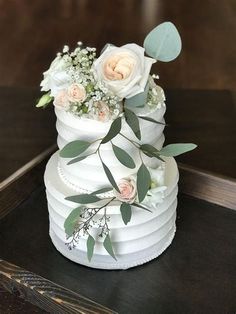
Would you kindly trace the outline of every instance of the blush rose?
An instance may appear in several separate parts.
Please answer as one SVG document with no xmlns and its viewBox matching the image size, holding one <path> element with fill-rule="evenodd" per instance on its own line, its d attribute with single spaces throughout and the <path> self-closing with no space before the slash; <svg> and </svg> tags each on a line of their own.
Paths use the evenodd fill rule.
<svg viewBox="0 0 236 314">
<path fill-rule="evenodd" d="M 120 193 L 114 189 L 114 194 L 118 200 L 119 200 L 122 202 L 130 203 L 130 204 L 134 202 L 137 194 L 136 183 L 133 179 L 129 178 L 124 178 L 119 181 L 118 186 Z"/>
<path fill-rule="evenodd" d="M 66 90 L 63 90 L 59 91 L 56 95 L 54 99 L 54 102 L 53 103 L 55 107 L 59 109 L 63 109 L 65 110 L 69 108 L 69 102 L 68 95 Z"/>
<path fill-rule="evenodd" d="M 74 83 L 73 84 L 69 86 L 67 91 L 69 100 L 72 102 L 83 102 L 86 98 L 86 91 L 84 87 L 80 84 Z"/>
</svg>

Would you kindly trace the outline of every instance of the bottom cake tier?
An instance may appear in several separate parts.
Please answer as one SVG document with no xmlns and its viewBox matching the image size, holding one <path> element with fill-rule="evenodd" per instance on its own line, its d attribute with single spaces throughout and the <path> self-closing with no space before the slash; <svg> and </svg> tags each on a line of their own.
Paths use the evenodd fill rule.
<svg viewBox="0 0 236 314">
<path fill-rule="evenodd" d="M 64 228 L 64 222 L 66 218 L 77 204 L 65 200 L 65 197 L 77 194 L 74 190 L 62 181 L 58 173 L 58 152 L 56 152 L 48 162 L 45 173 L 45 181 L 48 204 L 50 226 L 49 231 L 51 239 L 53 243 L 59 252 L 69 259 L 77 263 L 90 267 L 104 269 L 126 269 L 143 264 L 159 256 L 171 243 L 174 238 L 178 189 L 177 185 L 179 176 L 176 161 L 172 158 L 166 159 L 165 174 L 165 184 L 167 187 L 163 201 L 151 212 L 132 206 L 132 217 L 128 225 L 124 225 L 121 216 L 119 206 L 109 206 L 106 211 L 110 218 L 109 224 L 110 228 L 110 236 L 112 244 L 117 260 L 114 260 L 103 247 L 101 238 L 95 236 L 96 240 L 96 244 L 94 250 L 94 254 L 90 263 L 87 258 L 86 247 L 86 236 L 82 236 L 77 247 L 71 250 L 69 250 L 66 244 L 67 240 Z M 96 236 L 96 227 L 94 232 Z"/>
</svg>

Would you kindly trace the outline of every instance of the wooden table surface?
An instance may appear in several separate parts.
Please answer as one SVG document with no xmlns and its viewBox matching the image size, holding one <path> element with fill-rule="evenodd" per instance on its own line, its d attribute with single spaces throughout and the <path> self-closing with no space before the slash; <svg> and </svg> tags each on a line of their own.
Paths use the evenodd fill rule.
<svg viewBox="0 0 236 314">
<path fill-rule="evenodd" d="M 236 256 L 236 236 L 235 232 L 236 218 L 236 211 L 231 210 L 189 197 L 180 194 L 177 212 L 177 233 L 171 246 L 157 259 L 142 266 L 125 271 L 108 271 L 91 269 L 74 263 L 65 258 L 57 252 L 50 240 L 48 233 L 48 214 L 44 187 L 39 187 L 28 199 L 0 221 L 0 254 L 1 258 L 18 265 L 61 285 L 85 296 L 120 313 L 151 314 L 190 313 L 213 314 L 234 314 L 236 310 L 236 270 L 235 266 Z"/>
</svg>

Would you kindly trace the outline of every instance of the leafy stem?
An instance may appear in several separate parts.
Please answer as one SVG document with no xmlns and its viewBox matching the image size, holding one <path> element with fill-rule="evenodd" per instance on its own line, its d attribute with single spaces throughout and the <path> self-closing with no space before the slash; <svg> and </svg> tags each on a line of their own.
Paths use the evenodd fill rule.
<svg viewBox="0 0 236 314">
<path fill-rule="evenodd" d="M 139 148 L 140 146 L 138 142 L 137 144 L 137 142 L 130 139 L 128 137 L 121 133 L 119 133 L 120 135 L 130 142 L 136 147 Z"/>
<path fill-rule="evenodd" d="M 80 233 L 82 230 L 84 235 L 88 234 L 88 232 L 91 226 L 95 223 L 93 220 L 96 215 L 104 208 L 105 208 L 103 217 L 99 220 L 101 221 L 102 218 L 105 222 L 106 223 L 102 226 L 100 225 L 102 228 L 100 235 L 103 236 L 104 234 L 105 228 L 106 226 L 108 231 L 108 219 L 107 215 L 106 208 L 112 201 L 114 201 L 115 197 L 111 197 L 113 198 L 109 198 L 108 202 L 107 202 L 101 206 L 96 208 L 84 208 L 84 213 L 79 216 L 81 217 L 78 217 L 78 220 L 77 224 L 75 226 L 71 241 L 67 243 L 68 248 L 71 249 L 75 247 L 79 240 L 80 236 Z M 83 220 L 79 219 L 80 218 L 85 219 Z"/>
</svg>

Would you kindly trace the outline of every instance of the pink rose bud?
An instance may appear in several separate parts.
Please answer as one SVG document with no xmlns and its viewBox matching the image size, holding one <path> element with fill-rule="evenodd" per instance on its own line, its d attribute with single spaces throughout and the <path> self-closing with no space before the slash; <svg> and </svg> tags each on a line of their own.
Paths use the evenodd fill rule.
<svg viewBox="0 0 236 314">
<path fill-rule="evenodd" d="M 120 193 L 119 193 L 115 190 L 114 189 L 114 193 L 117 199 L 123 202 L 130 203 L 130 204 L 134 202 L 137 194 L 136 185 L 135 181 L 133 179 L 129 178 L 125 178 L 119 181 L 121 182 L 118 183 L 118 187 L 120 191 Z"/>
<path fill-rule="evenodd" d="M 73 102 L 83 102 L 85 100 L 86 96 L 86 91 L 84 87 L 80 84 L 74 83 L 68 89 L 68 96 L 70 101 Z"/>
<path fill-rule="evenodd" d="M 66 90 L 63 90 L 59 91 L 55 97 L 54 101 L 53 103 L 56 108 L 60 109 L 64 109 L 64 110 L 68 109 L 69 105 L 69 102 L 67 92 Z"/>
</svg>

